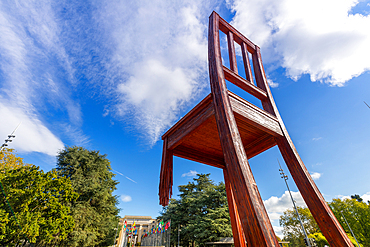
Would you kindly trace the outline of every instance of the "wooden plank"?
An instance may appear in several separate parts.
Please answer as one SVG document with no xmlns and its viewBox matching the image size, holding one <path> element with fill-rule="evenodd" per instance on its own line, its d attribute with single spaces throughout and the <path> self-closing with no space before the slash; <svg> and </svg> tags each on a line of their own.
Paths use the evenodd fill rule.
<svg viewBox="0 0 370 247">
<path fill-rule="evenodd" d="M 191 118 L 191 116 L 196 115 L 204 108 L 209 104 L 210 104 L 212 100 L 212 96 L 213 95 L 209 94 L 199 103 L 190 111 L 183 117 L 173 126 L 164 134 L 162 136 L 162 140 L 163 140 L 169 135 L 177 129 L 186 122 L 188 118 Z"/>
<path fill-rule="evenodd" d="M 255 86 L 250 82 L 247 82 L 245 79 L 234 73 L 230 70 L 227 67 L 223 66 L 223 70 L 226 81 L 227 80 L 231 82 L 242 89 L 261 100 L 265 100 L 267 99 L 267 95 L 266 92 Z"/>
<path fill-rule="evenodd" d="M 234 39 L 240 46 L 242 43 L 246 43 L 248 51 L 251 52 L 251 53 L 255 51 L 255 47 L 256 45 L 242 34 L 222 18 L 219 15 L 219 30 L 220 30 L 227 35 L 228 32 L 231 31 L 233 33 Z M 218 14 L 215 12 L 214 12 L 214 13 Z"/>
<path fill-rule="evenodd" d="M 283 136 L 279 123 L 276 118 L 265 112 L 259 108 L 248 102 L 244 100 L 242 101 L 240 100 L 232 94 L 229 93 L 230 97 L 230 101 L 233 111 L 243 117 L 245 121 L 254 126 L 272 135 L 277 136 Z"/>
<path fill-rule="evenodd" d="M 187 147 L 181 146 L 182 145 L 178 146 L 173 150 L 173 154 L 178 157 L 184 158 L 204 164 L 213 166 L 219 168 L 225 168 L 225 164 L 223 157 L 216 156 L 212 154 L 202 152 L 198 150 Z"/>
<path fill-rule="evenodd" d="M 210 80 L 216 119 L 217 124 L 227 170 L 235 195 L 235 199 L 242 224 L 245 237 L 249 246 L 274 246 L 278 247 L 279 245 L 265 209 L 247 159 L 232 110 L 226 86 L 224 75 L 224 71 L 221 60 L 221 55 L 219 39 L 219 28 L 220 18 L 214 11 L 210 17 L 209 28 L 209 42 L 208 51 Z"/>
<path fill-rule="evenodd" d="M 271 148 L 277 144 L 275 138 L 272 136 L 268 134 L 265 135 L 251 143 L 247 144 L 246 143 L 245 149 L 247 154 L 249 158 L 250 159 L 255 156 Z"/>
<path fill-rule="evenodd" d="M 265 82 L 267 83 L 267 81 L 263 70 L 263 66 L 261 61 L 259 60 L 257 52 L 253 52 L 255 53 L 252 53 L 252 59 L 255 77 L 257 86 L 267 93 L 267 89 L 268 91 L 269 89 L 268 83 L 265 87 Z M 271 98 L 266 97 L 265 99 L 261 99 L 262 107 L 263 105 L 264 110 L 271 114 L 275 116 L 276 113 L 273 108 L 271 104 Z M 259 47 L 256 46 L 258 49 L 259 51 Z"/>
<path fill-rule="evenodd" d="M 179 145 L 184 141 L 185 141 L 185 137 L 195 130 L 196 129 L 203 123 L 209 119 L 210 117 L 214 115 L 214 110 L 213 105 L 209 103 L 210 104 L 203 104 L 192 114 L 187 115 L 181 119 L 181 124 L 176 125 L 172 128 L 170 133 L 166 135 L 168 138 L 168 149 L 172 149 Z"/>
<path fill-rule="evenodd" d="M 229 60 L 230 64 L 230 68 L 234 73 L 238 74 L 236 58 L 235 49 L 234 44 L 233 33 L 229 31 L 227 34 L 228 48 Z"/>
<path fill-rule="evenodd" d="M 250 62 L 248 54 L 247 45 L 243 42 L 241 45 L 242 54 L 244 66 L 246 77 L 247 82 L 248 82 L 254 85 L 253 80 L 253 76 L 252 74 Z"/>
<path fill-rule="evenodd" d="M 234 197 L 231 184 L 230 181 L 229 176 L 226 169 L 223 169 L 224 179 L 225 183 L 225 187 L 227 196 L 229 212 L 233 235 L 234 242 L 234 246 L 237 247 L 247 247 L 246 241 L 244 235 L 241 222 L 240 219 L 239 214 Z"/>
<path fill-rule="evenodd" d="M 169 197 L 170 198 L 172 194 L 173 176 L 173 155 L 172 150 L 168 150 L 168 141 L 166 137 L 163 144 L 162 159 L 162 160 L 160 176 L 159 193 L 159 195 L 160 205 L 164 206 L 168 205 L 169 201 Z"/>
<path fill-rule="evenodd" d="M 275 103 L 268 85 L 262 63 L 261 53 L 259 47 L 256 47 L 256 51 L 253 55 L 253 61 L 255 70 L 256 82 L 258 86 L 267 92 L 268 100 L 263 103 L 262 101 L 264 109 L 276 116 L 280 124 L 284 136 L 276 138 L 279 149 L 296 184 L 307 205 L 325 237 L 331 246 L 346 247 L 353 246 L 347 235 L 339 223 L 314 182 L 298 153 L 286 129 Z"/>
</svg>

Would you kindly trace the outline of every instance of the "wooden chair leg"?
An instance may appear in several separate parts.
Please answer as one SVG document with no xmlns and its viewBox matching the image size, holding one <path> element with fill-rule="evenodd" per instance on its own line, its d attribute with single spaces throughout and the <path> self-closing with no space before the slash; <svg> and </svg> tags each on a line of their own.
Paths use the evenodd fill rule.
<svg viewBox="0 0 370 247">
<path fill-rule="evenodd" d="M 314 182 L 297 152 L 289 137 L 287 138 L 281 138 L 277 139 L 278 146 L 288 168 L 301 194 L 322 232 L 331 246 L 342 247 L 353 247 L 353 245 L 334 215 Z"/>
<path fill-rule="evenodd" d="M 227 197 L 229 210 L 231 224 L 232 228 L 234 244 L 235 247 L 247 247 L 246 240 L 244 236 L 244 235 L 241 222 L 239 216 L 238 209 L 237 211 L 236 205 L 231 186 L 228 174 L 226 169 L 223 169 L 224 178 Z"/>
</svg>

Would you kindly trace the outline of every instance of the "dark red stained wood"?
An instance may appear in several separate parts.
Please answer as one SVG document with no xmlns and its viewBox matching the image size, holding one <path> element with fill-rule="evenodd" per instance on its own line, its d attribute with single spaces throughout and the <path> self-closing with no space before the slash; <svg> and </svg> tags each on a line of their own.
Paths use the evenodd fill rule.
<svg viewBox="0 0 370 247">
<path fill-rule="evenodd" d="M 244 147 L 248 155 L 249 159 L 269 149 L 277 144 L 275 139 L 274 137 L 267 134 L 258 139 L 253 142 L 247 144 L 246 143 Z"/>
<path fill-rule="evenodd" d="M 173 153 L 175 156 L 191 160 L 216 167 L 219 168 L 223 168 L 225 167 L 223 158 L 215 156 L 209 153 L 205 153 L 198 150 L 187 147 L 181 146 L 180 146 L 173 150 Z"/>
<path fill-rule="evenodd" d="M 231 178 L 231 182 L 237 207 L 239 212 L 245 236 L 249 245 L 254 246 L 279 246 L 274 232 L 265 209 L 249 165 L 248 160 L 239 133 L 228 96 L 221 60 L 221 56 L 219 40 L 219 16 L 214 11 L 210 17 L 209 28 L 209 69 L 212 93 L 217 125 L 226 165 L 227 172 Z"/>
<path fill-rule="evenodd" d="M 184 117 L 187 121 L 183 121 L 181 125 L 178 125 L 170 135 L 168 135 L 168 148 L 172 149 L 179 145 L 184 141 L 186 140 L 185 137 L 195 130 L 212 116 L 214 115 L 214 111 L 213 106 L 211 103 L 211 100 L 208 100 L 204 102 L 203 108 L 199 108 L 198 111 L 194 112 L 194 113 Z"/>
<path fill-rule="evenodd" d="M 244 65 L 246 77 L 246 79 L 249 83 L 254 84 L 253 81 L 253 77 L 251 69 L 250 61 L 248 55 L 247 45 L 243 42 L 241 45 L 242 54 Z"/>
<path fill-rule="evenodd" d="M 226 81 L 227 80 L 231 82 L 235 85 L 246 91 L 252 95 L 256 97 L 261 100 L 265 100 L 267 99 L 267 95 L 266 92 L 255 86 L 240 76 L 234 73 L 226 67 L 223 66 L 223 70 Z"/>
<path fill-rule="evenodd" d="M 162 162 L 160 175 L 159 194 L 160 205 L 164 206 L 168 205 L 169 201 L 169 197 L 170 198 L 172 194 L 173 176 L 173 156 L 172 151 L 167 148 L 168 141 L 166 137 L 164 140 L 162 159 Z"/>
<path fill-rule="evenodd" d="M 274 136 L 283 136 L 279 123 L 276 117 L 271 115 L 236 95 L 229 92 L 230 98 L 230 102 L 232 106 L 232 110 L 237 114 L 241 115 L 246 123 L 248 123 Z"/>
<path fill-rule="evenodd" d="M 235 244 L 244 247 L 242 237 L 247 240 L 249 246 L 279 246 L 269 220 L 248 162 L 248 159 L 268 149 L 277 144 L 302 195 L 326 238 L 332 246 L 353 246 L 326 203 L 299 156 L 285 128 L 274 101 L 264 73 L 259 46 L 255 45 L 225 21 L 214 12 L 210 15 L 209 38 L 209 66 L 212 94 L 208 96 L 169 130 L 163 136 L 164 144 L 159 189 L 160 205 L 167 205 L 172 191 L 173 155 L 218 167 L 224 170 L 227 191 L 234 237 L 240 238 Z M 261 100 L 264 110 L 260 109 L 227 90 L 225 78 Z M 228 35 L 231 70 L 222 66 L 219 42 L 219 30 Z M 234 41 L 241 45 L 247 80 L 237 75 L 234 45 Z M 251 69 L 248 56 L 248 52 L 252 54 L 252 58 L 256 85 L 253 84 Z"/>
<path fill-rule="evenodd" d="M 243 232 L 238 210 L 236 206 L 235 200 L 233 195 L 232 186 L 231 186 L 229 177 L 226 169 L 223 169 L 224 179 L 225 183 L 225 187 L 227 195 L 228 204 L 233 235 L 234 245 L 236 247 L 247 247 L 246 241 Z"/>
<path fill-rule="evenodd" d="M 227 34 L 228 47 L 229 55 L 230 68 L 234 73 L 238 74 L 236 58 L 235 49 L 234 44 L 233 33 L 229 31 Z"/>
<path fill-rule="evenodd" d="M 256 69 L 255 74 L 258 86 L 267 92 L 269 100 L 263 104 L 264 109 L 275 115 L 278 119 L 284 136 L 276 138 L 277 143 L 280 151 L 296 184 L 313 216 L 318 224 L 323 234 L 326 238 L 331 246 L 342 247 L 349 246 L 353 246 L 347 235 L 337 220 L 311 177 L 299 155 L 287 131 L 279 113 L 268 85 L 262 63 L 261 55 L 259 47 L 256 47 L 256 51 L 254 55 L 254 68 Z"/>
<path fill-rule="evenodd" d="M 219 18 L 219 30 L 220 30 L 227 35 L 230 30 L 232 32 L 234 37 L 234 41 L 238 43 L 240 45 L 242 45 L 242 43 L 245 43 L 247 46 L 248 51 L 251 53 L 255 51 L 255 44 L 252 42 L 233 27 L 223 19 L 221 18 Z"/>
<path fill-rule="evenodd" d="M 209 105 L 212 100 L 212 96 L 213 95 L 209 94 L 199 103 L 190 111 L 183 117 L 173 126 L 164 134 L 163 134 L 162 138 L 164 141 L 164 138 L 172 134 L 179 128 L 189 120 L 187 119 L 195 116 L 206 107 Z"/>
</svg>

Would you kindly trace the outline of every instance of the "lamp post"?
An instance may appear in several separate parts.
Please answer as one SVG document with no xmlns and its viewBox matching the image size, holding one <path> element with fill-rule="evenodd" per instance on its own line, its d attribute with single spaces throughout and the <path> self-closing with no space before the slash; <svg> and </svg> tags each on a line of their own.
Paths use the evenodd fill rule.
<svg viewBox="0 0 370 247">
<path fill-rule="evenodd" d="M 301 226 L 305 237 L 305 241 L 307 246 L 311 247 L 311 244 L 309 240 L 306 232 L 301 219 L 296 206 L 295 202 L 293 198 L 289 187 L 287 182 L 288 178 L 288 176 L 284 174 L 283 170 L 280 164 L 279 159 L 278 161 L 279 165 L 280 169 L 279 169 L 281 177 L 282 178 L 283 178 L 286 184 L 288 190 L 294 207 Z"/>
<path fill-rule="evenodd" d="M 17 130 L 21 123 L 14 129 L 14 131 L 9 135 L 8 136 L 6 140 L 5 138 L 5 142 L 1 145 L 0 152 L 6 147 L 8 146 L 8 143 L 12 142 L 12 138 L 15 138 L 15 135 L 14 134 L 16 130 Z"/>
<path fill-rule="evenodd" d="M 342 211 L 340 211 L 342 216 L 346 223 L 348 227 L 351 232 L 357 243 L 358 247 L 360 247 L 359 243 L 358 243 L 357 239 L 354 234 L 346 219 L 343 214 Z"/>
</svg>

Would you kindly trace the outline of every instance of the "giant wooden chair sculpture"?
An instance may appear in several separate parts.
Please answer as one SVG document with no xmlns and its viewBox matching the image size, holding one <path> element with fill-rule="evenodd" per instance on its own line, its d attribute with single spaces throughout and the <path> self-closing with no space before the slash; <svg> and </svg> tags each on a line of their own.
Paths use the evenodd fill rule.
<svg viewBox="0 0 370 247">
<path fill-rule="evenodd" d="M 254 44 L 226 22 L 214 11 L 209 18 L 209 68 L 211 89 L 212 93 L 205 98 L 169 130 L 163 136 L 164 143 L 159 190 L 160 204 L 164 206 L 168 204 L 172 191 L 172 179 L 173 155 L 217 167 L 223 168 L 235 246 L 239 247 L 252 246 L 279 246 L 249 165 L 248 159 L 278 144 L 278 146 L 294 180 L 315 219 L 331 246 L 353 246 L 319 191 L 299 156 L 291 140 L 280 116 L 267 83 L 261 59 L 260 48 Z M 263 110 L 227 90 L 225 80 L 229 81 L 262 101 Z M 221 56 L 219 34 L 219 30 L 227 35 L 230 69 L 223 66 Z M 234 41 L 240 45 L 245 68 L 246 80 L 238 75 L 235 51 Z M 248 52 L 252 57 L 256 85 L 254 84 Z"/>
</svg>

